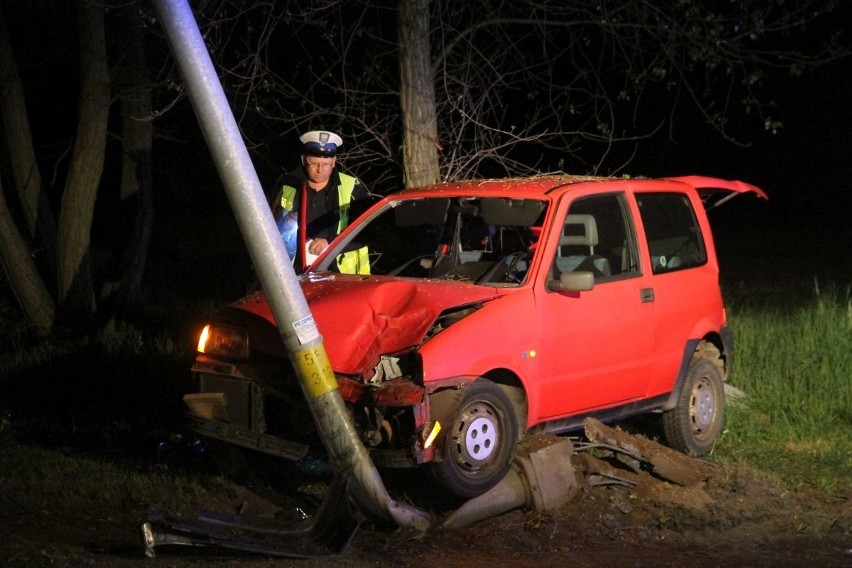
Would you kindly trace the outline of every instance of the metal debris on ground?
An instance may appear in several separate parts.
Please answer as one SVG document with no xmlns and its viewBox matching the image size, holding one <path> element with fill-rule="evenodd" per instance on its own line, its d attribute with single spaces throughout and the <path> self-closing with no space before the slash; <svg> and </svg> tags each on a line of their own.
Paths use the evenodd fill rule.
<svg viewBox="0 0 852 568">
<path fill-rule="evenodd" d="M 339 554 L 348 546 L 364 519 L 352 504 L 348 494 L 348 476 L 338 476 L 331 485 L 325 499 L 316 513 L 307 520 L 286 522 L 275 518 L 228 515 L 212 512 L 204 512 L 194 519 L 189 519 L 157 509 L 150 509 L 142 529 L 145 556 L 151 558 L 156 556 L 156 548 L 166 546 L 180 547 L 185 546 L 214 548 L 290 558 L 317 558 Z"/>
</svg>

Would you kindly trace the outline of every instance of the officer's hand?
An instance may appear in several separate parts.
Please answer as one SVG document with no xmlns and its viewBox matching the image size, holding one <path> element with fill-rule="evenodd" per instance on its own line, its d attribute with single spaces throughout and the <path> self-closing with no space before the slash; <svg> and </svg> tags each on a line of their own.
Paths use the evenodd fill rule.
<svg viewBox="0 0 852 568">
<path fill-rule="evenodd" d="M 329 243 L 326 239 L 322 238 L 315 238 L 311 240 L 308 246 L 308 252 L 314 255 L 318 255 L 327 248 Z"/>
</svg>

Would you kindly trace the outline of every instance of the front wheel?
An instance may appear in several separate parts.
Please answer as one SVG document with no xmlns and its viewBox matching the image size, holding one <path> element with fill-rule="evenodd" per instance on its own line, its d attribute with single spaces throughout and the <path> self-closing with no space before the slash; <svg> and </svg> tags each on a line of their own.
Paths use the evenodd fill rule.
<svg viewBox="0 0 852 568">
<path fill-rule="evenodd" d="M 668 444 L 673 448 L 691 456 L 703 456 L 711 451 L 723 427 L 725 406 L 723 382 L 720 367 L 710 359 L 701 357 L 691 362 L 683 385 L 679 393 L 675 408 L 663 414 L 663 429 Z"/>
<path fill-rule="evenodd" d="M 479 379 L 470 384 L 467 388 L 457 391 L 458 404 L 451 420 L 446 424 L 443 460 L 432 465 L 434 476 L 441 485 L 458 497 L 471 498 L 478 496 L 494 486 L 504 477 L 510 466 L 514 453 L 518 436 L 518 424 L 511 402 L 501 388 L 486 379 Z"/>
</svg>

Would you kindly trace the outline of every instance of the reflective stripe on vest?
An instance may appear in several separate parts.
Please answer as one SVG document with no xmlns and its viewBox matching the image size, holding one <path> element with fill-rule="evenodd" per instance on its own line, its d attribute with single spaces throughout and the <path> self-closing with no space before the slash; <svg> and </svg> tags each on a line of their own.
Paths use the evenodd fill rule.
<svg viewBox="0 0 852 568">
<path fill-rule="evenodd" d="M 293 210 L 296 193 L 297 192 L 296 188 L 287 185 L 283 185 L 281 189 L 281 195 L 279 203 L 280 207 L 286 212 L 289 212 Z"/>
<path fill-rule="evenodd" d="M 357 178 L 339 172 L 340 185 L 338 187 L 339 222 L 338 220 L 337 235 L 341 232 L 348 226 L 351 197 L 357 182 Z M 281 190 L 280 205 L 283 210 L 288 212 L 293 210 L 297 189 L 288 185 L 283 185 Z"/>
<path fill-rule="evenodd" d="M 357 182 L 356 178 L 343 173 L 339 173 L 340 184 L 338 188 L 339 222 L 338 223 L 337 234 L 341 233 L 348 225 L 351 200 L 352 193 Z"/>
<path fill-rule="evenodd" d="M 356 250 L 340 254 L 336 259 L 338 268 L 341 273 L 356 274 L 370 274 L 369 251 L 368 247 L 364 246 Z M 357 182 L 357 178 L 341 173 L 339 175 L 341 182 L 338 189 L 339 203 L 339 220 L 337 234 L 341 232 L 348 226 L 351 197 Z"/>
<path fill-rule="evenodd" d="M 336 260 L 338 269 L 341 273 L 360 274 L 370 274 L 369 250 L 366 246 L 357 250 L 339 254 Z M 339 173 L 340 184 L 338 190 L 339 222 L 338 220 L 337 235 L 348 226 L 351 197 L 358 179 L 343 173 Z M 293 210 L 297 189 L 284 184 L 281 191 L 280 207 L 288 212 Z"/>
</svg>

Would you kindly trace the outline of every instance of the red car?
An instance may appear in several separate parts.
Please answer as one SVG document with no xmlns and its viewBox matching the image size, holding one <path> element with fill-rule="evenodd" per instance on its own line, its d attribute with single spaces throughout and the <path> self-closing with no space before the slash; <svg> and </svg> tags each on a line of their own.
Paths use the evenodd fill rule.
<svg viewBox="0 0 852 568">
<path fill-rule="evenodd" d="M 465 181 L 403 191 L 380 200 L 344 232 L 299 280 L 359 434 L 378 467 L 425 467 L 442 487 L 461 497 L 475 497 L 495 485 L 508 470 L 518 441 L 530 432 L 561 433 L 576 429 L 588 415 L 608 421 L 642 413 L 659 413 L 670 446 L 697 456 L 710 452 L 724 424 L 724 382 L 730 369 L 733 346 L 719 285 L 719 271 L 705 206 L 732 192 L 765 195 L 759 188 L 740 182 L 701 177 L 648 179 L 549 176 L 518 179 Z M 299 459 L 320 443 L 263 291 L 259 291 L 229 305 L 206 329 L 193 370 L 195 392 L 187 395 L 194 429 L 208 438 L 288 459 Z M 340 274 L 335 259 L 340 253 L 367 246 L 370 254 L 370 275 Z"/>
</svg>

